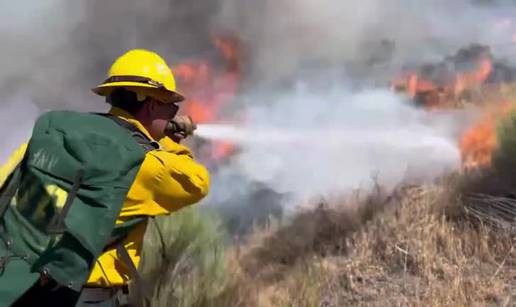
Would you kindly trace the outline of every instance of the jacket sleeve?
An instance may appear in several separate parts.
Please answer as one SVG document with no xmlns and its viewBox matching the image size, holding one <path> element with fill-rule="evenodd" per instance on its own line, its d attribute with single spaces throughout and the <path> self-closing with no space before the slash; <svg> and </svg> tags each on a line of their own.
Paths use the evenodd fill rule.
<svg viewBox="0 0 516 307">
<path fill-rule="evenodd" d="M 146 215 L 154 215 L 167 214 L 188 205 L 194 204 L 206 196 L 209 190 L 210 181 L 207 169 L 193 159 L 191 152 L 187 147 L 176 143 L 169 139 L 163 139 L 159 141 L 163 149 L 154 151 L 148 152 L 128 196 L 129 203 L 134 202 L 143 205 L 133 208 Z M 136 214 L 128 203 L 127 214 Z"/>
</svg>

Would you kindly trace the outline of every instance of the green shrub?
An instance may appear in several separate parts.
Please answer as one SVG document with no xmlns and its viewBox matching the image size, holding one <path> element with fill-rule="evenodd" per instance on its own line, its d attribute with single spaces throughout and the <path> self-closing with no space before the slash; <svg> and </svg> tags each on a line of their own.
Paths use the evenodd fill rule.
<svg viewBox="0 0 516 307">
<path fill-rule="evenodd" d="M 513 111 L 505 118 L 499 122 L 497 132 L 498 147 L 493 155 L 492 164 L 494 172 L 508 184 L 513 187 L 516 182 L 516 111 Z"/>
<path fill-rule="evenodd" d="M 191 206 L 169 216 L 158 217 L 150 221 L 145 236 L 144 249 L 141 269 L 142 275 L 147 284 L 154 290 L 150 303 L 151 306 L 179 306 L 183 307 L 198 306 L 211 306 L 224 291 L 226 283 L 224 255 L 224 240 L 225 232 L 217 215 L 207 209 L 196 206 Z"/>
</svg>

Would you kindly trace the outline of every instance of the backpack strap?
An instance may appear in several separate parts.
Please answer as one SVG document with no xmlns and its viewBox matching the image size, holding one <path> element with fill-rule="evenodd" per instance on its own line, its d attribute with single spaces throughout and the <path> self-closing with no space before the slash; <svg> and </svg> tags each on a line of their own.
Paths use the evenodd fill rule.
<svg viewBox="0 0 516 307">
<path fill-rule="evenodd" d="M 94 114 L 105 117 L 110 119 L 120 126 L 128 130 L 137 143 L 141 145 L 143 149 L 147 152 L 154 150 L 161 148 L 160 147 L 159 143 L 150 139 L 144 134 L 134 125 L 127 121 L 115 115 L 107 113 L 92 113 Z"/>
<path fill-rule="evenodd" d="M 11 200 L 15 195 L 21 183 L 21 171 L 20 169 L 21 165 L 21 161 L 16 167 L 14 171 L 9 176 L 8 180 L 6 180 L 5 184 L 0 191 L 0 218 L 3 216 L 9 205 Z"/>
<path fill-rule="evenodd" d="M 105 250 L 113 247 L 114 246 L 120 258 L 126 265 L 134 279 L 138 291 L 141 298 L 148 298 L 152 293 L 151 289 L 147 287 L 147 286 L 127 251 L 123 243 L 129 232 L 132 229 L 137 225 L 149 219 L 149 216 L 138 216 L 127 221 L 115 228 L 111 242 L 106 246 Z M 158 142 L 151 140 L 135 126 L 129 122 L 119 117 L 112 114 L 101 114 L 97 113 L 97 115 L 103 116 L 109 118 L 122 127 L 130 131 L 133 137 L 143 148 L 147 152 L 161 148 Z"/>
<path fill-rule="evenodd" d="M 138 270 L 129 255 L 124 245 L 124 241 L 127 237 L 128 233 L 137 225 L 152 218 L 145 216 L 136 216 L 118 225 L 114 230 L 110 241 L 104 249 L 104 251 L 112 249 L 116 249 L 116 251 L 121 260 L 127 267 L 131 275 L 134 279 L 137 289 L 139 296 L 144 299 L 150 297 L 152 294 L 152 290 L 147 286 Z"/>
<path fill-rule="evenodd" d="M 21 162 L 20 162 L 11 174 L 4 184 L 4 185 L 0 190 L 0 239 L 3 240 L 7 248 L 9 249 L 12 242 L 9 237 L 5 231 L 4 225 L 2 220 L 4 215 L 10 204 L 12 199 L 15 195 L 21 183 L 21 172 L 20 168 Z M 0 257 L 0 272 L 1 274 L 4 269 L 8 259 L 4 257 Z"/>
<path fill-rule="evenodd" d="M 116 245 L 117 254 L 119 255 L 121 259 L 127 266 L 132 275 L 135 280 L 136 286 L 139 293 L 140 298 L 147 299 L 145 298 L 150 298 L 152 294 L 152 290 L 146 284 L 138 270 L 134 264 L 127 251 L 122 243 Z"/>
<path fill-rule="evenodd" d="M 4 215 L 10 204 L 12 199 L 15 195 L 21 183 L 21 172 L 20 167 L 21 163 L 19 163 L 4 184 L 4 185 L 0 190 L 0 238 L 4 243 L 6 247 L 5 255 L 0 256 L 0 276 L 3 275 L 5 269 L 8 263 L 14 256 L 9 256 L 8 250 L 11 249 L 12 241 L 5 231 L 5 227 L 2 220 Z"/>
<path fill-rule="evenodd" d="M 75 178 L 72 186 L 68 193 L 65 203 L 61 211 L 58 215 L 55 215 L 51 222 L 47 225 L 47 233 L 52 234 L 62 234 L 66 229 L 65 225 L 64 220 L 68 213 L 71 207 L 73 201 L 76 196 L 84 177 L 84 170 L 79 170 Z"/>
</svg>

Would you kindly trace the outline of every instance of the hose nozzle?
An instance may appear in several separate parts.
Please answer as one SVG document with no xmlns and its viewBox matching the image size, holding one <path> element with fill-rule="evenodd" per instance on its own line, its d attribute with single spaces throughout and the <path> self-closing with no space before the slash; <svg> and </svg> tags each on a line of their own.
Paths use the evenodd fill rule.
<svg viewBox="0 0 516 307">
<path fill-rule="evenodd" d="M 180 142 L 181 140 L 186 138 L 194 133 L 195 129 L 197 129 L 197 125 L 195 124 L 190 116 L 182 115 L 177 115 L 172 119 L 170 120 L 165 129 L 165 135 L 166 135 L 176 142 Z"/>
</svg>

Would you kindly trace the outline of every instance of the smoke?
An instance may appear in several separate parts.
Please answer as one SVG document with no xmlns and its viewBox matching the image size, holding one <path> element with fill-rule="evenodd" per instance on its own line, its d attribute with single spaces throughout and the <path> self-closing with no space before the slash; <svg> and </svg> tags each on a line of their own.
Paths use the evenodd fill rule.
<svg viewBox="0 0 516 307">
<path fill-rule="evenodd" d="M 20 2 L 0 0 L 0 40 L 2 44 L 0 52 L 0 120 L 2 131 L 2 147 L 0 151 L 0 163 L 4 162 L 12 150 L 28 139 L 32 124 L 39 113 L 49 109 L 67 109 L 102 112 L 108 108 L 101 98 L 91 93 L 89 89 L 105 79 L 109 66 L 115 58 L 131 48 L 145 48 L 158 51 L 172 64 L 181 58 L 198 54 L 210 43 L 209 22 L 208 16 L 216 3 L 191 4 L 178 1 L 156 0 L 145 1 L 127 0 L 122 5 L 117 1 L 84 0 L 80 1 L 50 0 L 32 0 Z"/>
<path fill-rule="evenodd" d="M 207 138 L 229 140 L 238 144 L 242 151 L 227 167 L 234 173 L 238 172 L 251 182 L 260 182 L 286 196 L 288 207 L 302 204 L 317 196 L 338 195 L 359 187 L 368 188 L 374 179 L 389 188 L 404 180 L 429 180 L 458 167 L 460 159 L 456 138 L 461 123 L 456 114 L 430 114 L 423 110 L 414 108 L 400 98 L 385 90 L 372 90 L 353 94 L 345 89 L 337 87 L 324 92 L 314 91 L 300 88 L 293 92 L 275 98 L 276 103 L 271 106 L 253 106 L 248 112 L 249 116 L 247 126 L 235 128 L 215 125 L 200 126 L 199 135 Z M 242 190 L 241 185 L 222 186 L 213 192 L 212 201 L 219 203 L 227 201 L 236 190 Z M 226 179 L 217 177 L 213 180 L 215 188 Z M 233 173 L 225 169 L 223 177 Z"/>
<path fill-rule="evenodd" d="M 439 1 L 368 0 L 358 3 L 326 0 L 274 1 L 224 0 L 216 26 L 236 32 L 248 48 L 247 86 L 239 101 L 247 106 L 247 126 L 222 131 L 214 127 L 204 130 L 205 136 L 224 136 L 241 142 L 242 153 L 215 177 L 210 202 L 229 203 L 232 195 L 240 195 L 248 182 L 259 182 L 289 196 L 291 204 L 301 203 L 316 196 L 343 193 L 353 188 L 370 186 L 373 176 L 388 187 L 409 179 L 431 179 L 459 166 L 458 136 L 468 120 L 466 114 L 442 115 L 425 113 L 410 106 L 404 101 L 385 90 L 389 79 L 405 65 L 436 61 L 471 43 L 483 43 L 491 46 L 495 55 L 514 62 L 516 46 L 512 41 L 516 26 L 512 18 L 516 13 L 514 4 L 507 1 Z"/>
<path fill-rule="evenodd" d="M 189 2 L 174 0 L 125 1 L 122 6 L 118 1 L 88 0 L 77 1 L 53 0 L 31 0 L 20 3 L 4 0 L 0 14 L 0 36 L 2 43 L 0 54 L 0 96 L 4 98 L 18 92 L 29 97 L 41 108 L 72 108 L 84 110 L 97 110 L 103 106 L 102 101 L 88 92 L 90 88 L 105 78 L 107 68 L 116 57 L 131 48 L 146 48 L 158 51 L 172 64 L 201 55 L 211 48 L 211 35 L 221 31 L 232 32 L 243 41 L 248 50 L 246 79 L 250 84 L 276 82 L 280 79 L 295 79 L 300 68 L 330 66 L 346 71 L 363 70 L 377 74 L 409 62 L 418 62 L 440 58 L 471 42 L 485 43 L 500 48 L 492 48 L 496 52 L 512 58 L 516 48 L 510 46 L 512 37 L 516 31 L 515 6 L 508 1 L 475 1 L 467 0 L 445 1 L 364 0 L 359 5 L 344 1 L 314 0 L 286 1 L 220 0 Z"/>
<path fill-rule="evenodd" d="M 414 174 L 432 176 L 457 163 L 457 151 L 453 143 L 458 127 L 447 118 L 429 119 L 429 115 L 406 105 L 402 99 L 384 91 L 388 76 L 406 63 L 417 63 L 440 58 L 471 42 L 491 44 L 495 53 L 514 61 L 514 48 L 510 43 L 516 30 L 514 5 L 508 1 L 426 0 L 415 1 L 395 0 L 365 0 L 359 2 L 322 0 L 276 1 L 234 0 L 187 1 L 171 0 L 125 1 L 87 0 L 79 1 L 49 0 L 31 0 L 22 2 L 3 1 L 0 13 L 0 66 L 0 120 L 3 124 L 3 145 L 0 158 L 5 159 L 6 153 L 26 139 L 35 116 L 41 111 L 51 108 L 103 111 L 107 106 L 88 90 L 105 78 L 106 70 L 116 57 L 131 48 L 147 48 L 160 52 L 171 65 L 191 57 L 206 56 L 212 34 L 221 31 L 233 32 L 247 48 L 245 86 L 234 104 L 249 110 L 247 131 L 253 135 L 260 131 L 283 131 L 296 141 L 242 144 L 242 152 L 229 166 L 218 170 L 214 177 L 213 199 L 223 200 L 246 193 L 258 181 L 278 191 L 297 195 L 297 199 L 354 187 L 367 182 L 375 173 L 389 185 Z"/>
<path fill-rule="evenodd" d="M 0 131 L 2 131 L 2 146 L 0 152 L 0 163 L 4 163 L 8 159 L 9 155 L 23 143 L 28 141 L 32 130 L 32 126 L 39 113 L 38 109 L 34 104 L 27 100 L 27 97 L 20 96 L 18 97 L 14 97 L 6 103 L 2 103 L 0 109 L 2 113 L 0 115 Z"/>
<path fill-rule="evenodd" d="M 287 0 L 271 1 L 254 1 L 226 0 L 221 11 L 220 24 L 239 33 L 253 52 L 252 63 L 253 72 L 259 80 L 275 80 L 281 77 L 296 75 L 300 67 L 308 65 L 336 65 L 349 69 L 356 67 L 372 70 L 371 64 L 380 64 L 383 71 L 391 65 L 395 67 L 408 63 L 439 59 L 463 46 L 475 42 L 497 46 L 504 43 L 504 48 L 494 48 L 504 55 L 512 55 L 516 50 L 511 44 L 512 37 L 516 31 L 516 25 L 513 19 L 515 8 L 510 2 L 491 1 L 486 5 L 467 0 L 448 1 L 444 0 L 423 0 L 415 1 L 393 0 L 365 0 L 357 4 L 353 2 L 325 0 L 320 1 L 302 0 L 293 3 Z"/>
<path fill-rule="evenodd" d="M 62 58 L 63 62 L 59 67 L 60 73 L 45 61 L 45 55 L 52 53 L 65 39 L 66 29 L 62 28 L 54 17 L 64 1 L 52 0 L 54 1 L 30 1 L 24 2 L 2 1 L 0 13 L 0 39 L 2 43 L 0 50 L 0 101 L 0 128 L 2 140 L 0 154 L 0 164 L 5 161 L 10 153 L 29 138 L 33 122 L 41 110 L 34 102 L 34 98 L 40 93 L 42 98 L 46 93 L 57 90 L 60 79 L 66 72 L 63 65 L 68 59 Z M 51 85 L 46 79 L 54 81 Z M 50 42 L 51 37 L 55 38 Z"/>
</svg>

